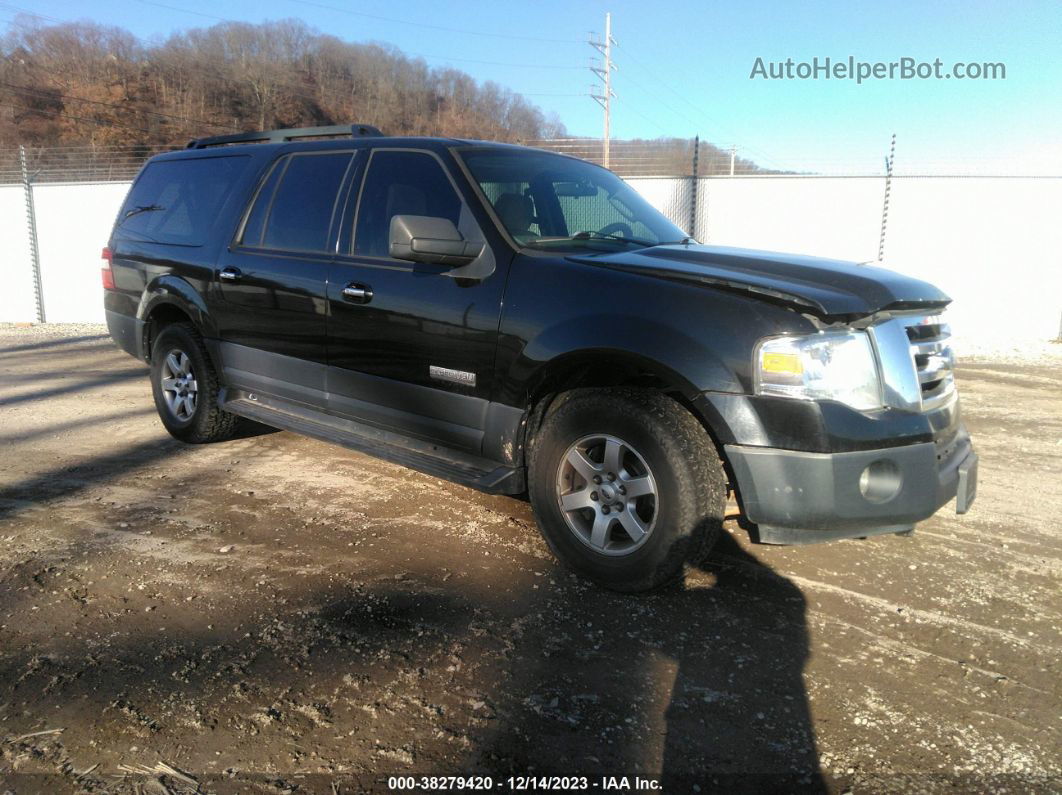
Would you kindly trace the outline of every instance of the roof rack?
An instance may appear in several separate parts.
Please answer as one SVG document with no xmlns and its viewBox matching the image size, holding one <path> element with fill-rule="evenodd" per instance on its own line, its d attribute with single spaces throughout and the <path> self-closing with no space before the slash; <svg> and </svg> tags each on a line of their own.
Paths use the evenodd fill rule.
<svg viewBox="0 0 1062 795">
<path fill-rule="evenodd" d="M 383 136 L 382 132 L 373 125 L 356 124 L 284 129 L 241 133 L 194 139 L 188 143 L 187 148 L 196 149 L 232 144 L 263 142 L 286 142 L 301 138 L 320 137 L 348 137 Z"/>
</svg>

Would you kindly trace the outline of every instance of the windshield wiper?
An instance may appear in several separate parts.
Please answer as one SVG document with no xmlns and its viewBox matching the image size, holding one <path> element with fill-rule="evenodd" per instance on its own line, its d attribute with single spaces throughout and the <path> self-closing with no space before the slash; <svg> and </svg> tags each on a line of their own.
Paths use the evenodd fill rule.
<svg viewBox="0 0 1062 795">
<path fill-rule="evenodd" d="M 615 234 L 603 234 L 599 232 L 589 231 L 583 231 L 572 236 L 571 239 L 586 240 L 592 239 L 609 240 L 635 244 L 641 246 L 650 247 L 660 245 L 659 243 Z"/>
<path fill-rule="evenodd" d="M 152 204 L 150 205 L 144 205 L 135 207 L 125 213 L 122 218 L 119 225 L 133 217 L 142 213 L 148 212 L 161 211 L 166 210 L 163 206 L 156 204 Z"/>
</svg>

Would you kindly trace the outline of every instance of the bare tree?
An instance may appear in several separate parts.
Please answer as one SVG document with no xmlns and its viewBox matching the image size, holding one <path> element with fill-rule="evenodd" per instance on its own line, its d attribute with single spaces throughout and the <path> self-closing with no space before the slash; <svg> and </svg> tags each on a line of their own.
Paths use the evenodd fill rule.
<svg viewBox="0 0 1062 795">
<path fill-rule="evenodd" d="M 86 143 L 154 146 L 181 143 L 192 137 L 226 131 L 358 121 L 374 124 L 391 133 L 524 140 L 564 134 L 563 123 L 496 82 L 479 83 L 467 74 L 452 68 L 435 68 L 390 46 L 377 43 L 350 43 L 315 31 L 296 19 L 261 24 L 229 23 L 174 34 L 160 44 L 144 45 L 125 30 L 86 23 L 65 23 L 46 27 L 21 17 L 0 41 L 0 145 Z"/>
</svg>

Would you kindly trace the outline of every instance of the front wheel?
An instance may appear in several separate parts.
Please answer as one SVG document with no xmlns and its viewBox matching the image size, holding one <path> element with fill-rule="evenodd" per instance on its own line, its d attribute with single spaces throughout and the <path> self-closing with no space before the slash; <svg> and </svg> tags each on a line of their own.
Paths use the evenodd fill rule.
<svg viewBox="0 0 1062 795">
<path fill-rule="evenodd" d="M 163 328 L 154 340 L 151 357 L 151 377 L 154 399 L 162 423 L 169 433 L 179 440 L 191 443 L 202 443 L 220 441 L 230 437 L 235 430 L 238 419 L 235 415 L 224 411 L 218 406 L 219 379 L 201 337 L 195 327 L 188 323 L 174 323 Z"/>
<path fill-rule="evenodd" d="M 705 430 L 684 407 L 660 393 L 634 389 L 580 390 L 563 397 L 547 415 L 530 448 L 529 493 L 539 526 L 553 551 L 568 566 L 610 589 L 629 592 L 649 590 L 678 577 L 685 563 L 703 556 L 719 535 L 725 508 L 725 481 L 721 461 Z"/>
</svg>

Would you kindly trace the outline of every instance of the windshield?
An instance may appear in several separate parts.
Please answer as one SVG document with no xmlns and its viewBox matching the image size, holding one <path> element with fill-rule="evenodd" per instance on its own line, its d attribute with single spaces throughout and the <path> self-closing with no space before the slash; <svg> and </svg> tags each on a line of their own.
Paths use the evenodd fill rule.
<svg viewBox="0 0 1062 795">
<path fill-rule="evenodd" d="M 561 155 L 523 150 L 473 149 L 460 152 L 466 165 L 512 238 L 521 246 L 543 249 L 614 250 L 680 242 L 687 236 L 615 174 L 590 163 Z"/>
</svg>

